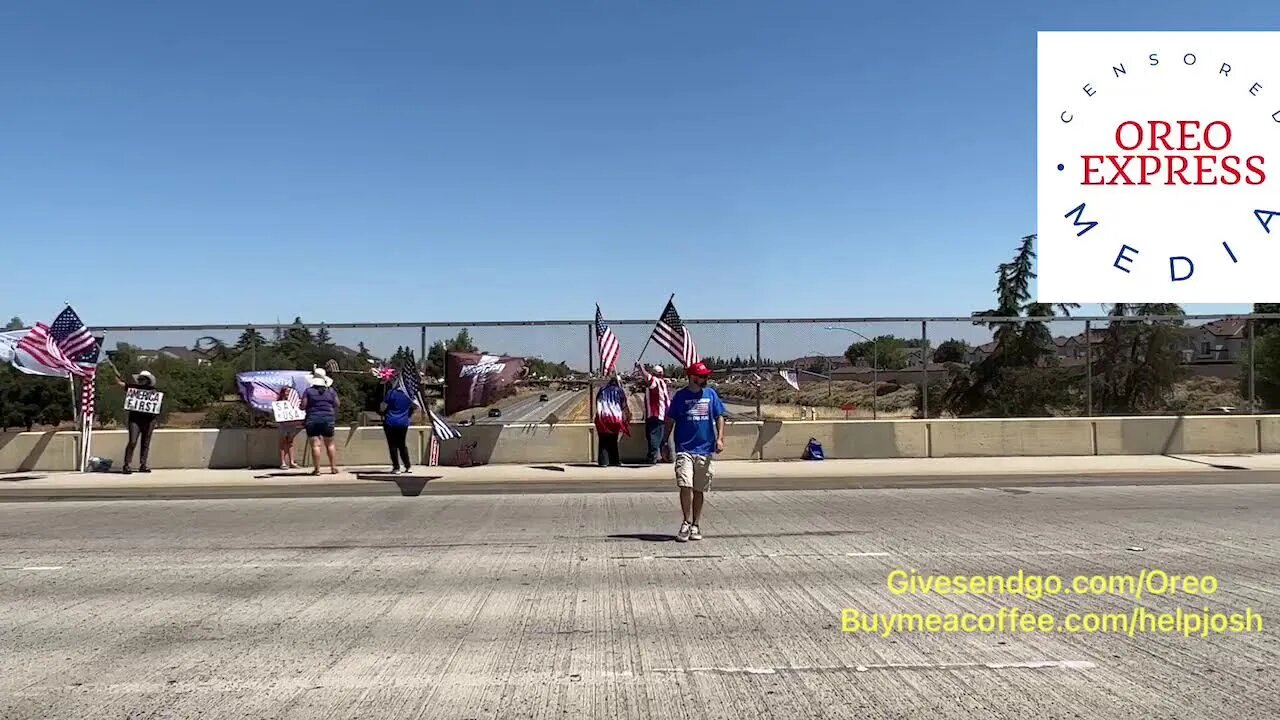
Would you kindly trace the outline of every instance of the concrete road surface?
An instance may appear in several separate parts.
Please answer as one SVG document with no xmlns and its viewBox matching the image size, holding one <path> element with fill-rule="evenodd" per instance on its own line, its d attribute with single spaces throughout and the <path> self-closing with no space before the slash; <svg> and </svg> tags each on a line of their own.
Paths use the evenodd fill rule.
<svg viewBox="0 0 1280 720">
<path fill-rule="evenodd" d="M 540 393 L 535 393 L 521 398 L 502 408 L 502 416 L 498 418 L 490 418 L 486 416 L 487 408 L 477 408 L 477 424 L 541 423 L 553 414 L 561 414 L 580 398 L 584 391 L 564 390 L 562 391 L 547 391 L 548 401 L 540 401 Z"/>
<path fill-rule="evenodd" d="M 700 542 L 673 543 L 675 497 L 671 492 L 407 498 L 0 504 L 0 718 L 675 718 L 702 719 L 893 718 L 1264 718 L 1280 709 L 1280 522 L 1280 487 L 1273 485 L 736 492 L 710 495 Z M 1152 626 L 1136 632 L 941 632 L 942 622 L 995 623 L 1002 606 L 1049 617 L 1061 627 L 1073 613 L 1167 613 L 1171 630 L 1178 610 L 1260 614 L 1262 630 L 1188 637 Z M 1146 576 L 1144 596 L 892 594 L 888 581 L 895 569 L 913 577 L 1028 574 L 1073 576 Z M 883 634 L 842 632 L 842 609 L 866 613 L 951 613 L 930 626 Z M 1172 575 L 1215 578 L 1213 595 L 1167 595 Z"/>
</svg>

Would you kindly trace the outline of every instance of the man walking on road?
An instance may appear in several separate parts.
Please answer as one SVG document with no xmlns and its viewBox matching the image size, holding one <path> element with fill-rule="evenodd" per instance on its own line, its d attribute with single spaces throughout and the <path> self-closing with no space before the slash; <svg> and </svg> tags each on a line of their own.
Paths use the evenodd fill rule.
<svg viewBox="0 0 1280 720">
<path fill-rule="evenodd" d="M 676 392 L 671 400 L 664 426 L 663 445 L 667 444 L 674 430 L 675 440 L 675 473 L 683 516 L 683 520 L 676 538 L 680 542 L 703 539 L 698 525 L 706 493 L 713 477 L 712 457 L 723 450 L 725 407 L 715 390 L 706 386 L 711 373 L 704 363 L 698 362 L 686 369 L 689 385 Z"/>
<path fill-rule="evenodd" d="M 668 445 L 664 439 L 664 427 L 670 402 L 669 381 L 664 376 L 663 368 L 656 364 L 650 372 L 643 364 L 636 362 L 636 368 L 641 374 L 646 386 L 645 417 L 648 451 L 647 462 L 652 465 L 660 461 L 669 462 Z"/>
</svg>

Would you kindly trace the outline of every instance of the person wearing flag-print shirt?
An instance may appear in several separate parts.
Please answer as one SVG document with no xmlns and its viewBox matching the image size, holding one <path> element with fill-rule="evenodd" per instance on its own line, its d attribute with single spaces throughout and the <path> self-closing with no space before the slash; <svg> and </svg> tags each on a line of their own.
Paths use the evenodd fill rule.
<svg viewBox="0 0 1280 720">
<path fill-rule="evenodd" d="M 705 492 L 709 490 L 713 474 L 712 460 L 714 455 L 722 451 L 726 409 L 718 393 L 707 385 L 711 371 L 703 362 L 697 362 L 685 370 L 689 380 L 688 386 L 679 390 L 672 396 L 664 427 L 663 445 L 675 434 L 675 475 L 679 492 L 683 519 L 676 538 L 680 542 L 703 539 L 699 525 Z"/>
<path fill-rule="evenodd" d="M 595 423 L 599 445 L 598 454 L 598 463 L 600 467 L 616 467 L 621 465 L 619 443 L 621 435 L 630 435 L 629 426 L 632 419 L 626 393 L 615 373 L 606 384 L 597 393 Z"/>
<path fill-rule="evenodd" d="M 663 441 L 664 426 L 670 400 L 669 381 L 664 375 L 662 365 L 655 365 L 651 371 L 638 361 L 635 366 L 646 386 L 645 395 L 645 423 L 648 448 L 647 462 L 652 465 L 661 461 L 670 462 L 668 455 L 668 444 Z"/>
</svg>

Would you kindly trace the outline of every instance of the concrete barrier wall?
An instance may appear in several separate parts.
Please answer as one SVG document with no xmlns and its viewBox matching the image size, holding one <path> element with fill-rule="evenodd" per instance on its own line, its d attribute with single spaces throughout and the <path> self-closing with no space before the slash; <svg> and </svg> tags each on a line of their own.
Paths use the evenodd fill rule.
<svg viewBox="0 0 1280 720">
<path fill-rule="evenodd" d="M 931 439 L 931 457 L 1094 455 L 1092 420 L 1085 418 L 1065 418 L 1061 419 L 967 419 L 929 422 Z"/>
<path fill-rule="evenodd" d="M 984 456 L 1052 456 L 1085 455 L 1280 453 L 1280 416 L 1191 416 L 1183 417 L 1113 417 L 1103 418 L 754 422 L 728 423 L 722 458 L 736 460 L 799 460 L 810 437 L 822 442 L 827 458 L 907 458 Z M 459 449 L 469 445 L 474 462 L 493 464 L 595 463 L 597 446 L 594 428 L 588 424 L 553 425 L 478 425 L 461 428 L 463 438 L 440 443 L 440 465 L 456 465 Z M 267 468 L 279 465 L 276 430 L 156 430 L 149 463 L 154 468 Z M 0 433 L 0 472 L 63 471 L 75 469 L 79 454 L 76 432 Z M 335 438 L 339 465 L 382 467 L 390 462 L 381 427 L 339 428 Z M 125 431 L 94 432 L 92 454 L 113 459 L 119 468 L 128 436 Z M 638 423 L 621 444 L 623 462 L 641 461 L 647 453 L 644 426 Z M 407 436 L 411 456 L 424 465 L 430 448 L 428 429 L 414 427 Z M 311 461 L 305 436 L 295 435 L 295 456 L 302 464 Z"/>
<path fill-rule="evenodd" d="M 68 470 L 77 464 L 78 452 L 77 434 L 72 433 L 34 432 L 0 433 L 0 472 L 53 471 Z"/>
</svg>

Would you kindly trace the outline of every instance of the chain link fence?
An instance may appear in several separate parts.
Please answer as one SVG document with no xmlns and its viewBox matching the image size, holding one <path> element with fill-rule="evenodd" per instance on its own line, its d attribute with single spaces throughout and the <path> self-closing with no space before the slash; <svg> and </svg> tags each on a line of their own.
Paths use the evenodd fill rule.
<svg viewBox="0 0 1280 720">
<path fill-rule="evenodd" d="M 1241 316 L 1000 318 L 934 318 L 691 320 L 685 322 L 702 358 L 716 370 L 716 384 L 734 418 L 767 420 L 1154 415 L 1258 412 L 1271 405 L 1262 397 L 1280 382 L 1270 377 L 1271 360 L 1262 331 L 1280 323 L 1280 316 Z M 411 324 L 397 323 L 112 327 L 101 329 L 107 358 L 122 359 L 131 367 L 154 367 L 159 375 L 196 376 L 205 389 L 178 403 L 174 411 L 195 425 L 214 403 L 234 403 L 234 373 L 247 370 L 308 369 L 298 363 L 336 363 L 340 374 L 372 375 L 369 369 L 403 351 L 411 351 L 427 372 L 442 379 L 444 353 L 453 349 L 529 358 L 531 380 L 600 378 L 593 322 L 573 321 Z M 627 374 L 636 362 L 665 365 L 678 375 L 680 367 L 664 349 L 649 341 L 653 320 L 609 321 L 622 347 L 619 370 Z M 587 388 L 567 385 L 558 392 L 580 394 L 583 398 L 551 398 L 574 419 L 587 419 Z M 536 382 L 522 392 L 539 392 Z"/>
</svg>

